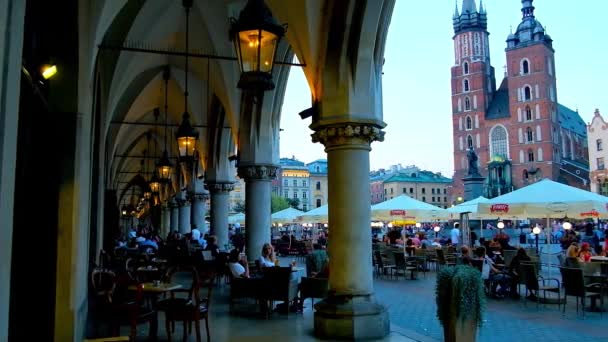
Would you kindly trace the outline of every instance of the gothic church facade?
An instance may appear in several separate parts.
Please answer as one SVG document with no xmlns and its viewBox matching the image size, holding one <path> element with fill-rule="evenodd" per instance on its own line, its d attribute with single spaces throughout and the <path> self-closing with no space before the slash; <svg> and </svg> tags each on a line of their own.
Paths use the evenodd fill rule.
<svg viewBox="0 0 608 342">
<path fill-rule="evenodd" d="M 586 126 L 578 113 L 560 104 L 557 97 L 555 60 L 552 40 L 535 16 L 533 0 L 522 0 L 522 20 L 514 33 L 509 34 L 506 43 L 506 66 L 504 76 L 498 88 L 490 56 L 489 35 L 487 28 L 487 13 L 481 0 L 478 8 L 475 0 L 464 0 L 460 11 L 457 5 L 453 18 L 455 64 L 451 70 L 454 159 L 454 198 L 464 196 L 462 179 L 468 173 L 467 150 L 473 149 L 477 152 L 480 172 L 486 178 L 484 196 L 495 197 L 544 178 L 548 178 L 581 188 L 588 188 L 588 167 Z"/>
</svg>

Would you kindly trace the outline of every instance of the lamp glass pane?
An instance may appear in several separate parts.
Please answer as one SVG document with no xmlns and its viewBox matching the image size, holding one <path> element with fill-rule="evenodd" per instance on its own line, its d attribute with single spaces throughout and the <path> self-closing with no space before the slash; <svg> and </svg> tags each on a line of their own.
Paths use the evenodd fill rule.
<svg viewBox="0 0 608 342">
<path fill-rule="evenodd" d="M 197 140 L 192 137 L 178 137 L 177 140 L 179 148 L 180 157 L 193 156 L 196 146 L 195 141 Z"/>
<path fill-rule="evenodd" d="M 239 45 L 237 49 L 241 63 L 241 72 L 271 72 L 273 64 L 276 46 L 278 39 L 277 35 L 267 31 L 259 30 L 249 30 L 239 32 L 238 37 Z"/>
</svg>

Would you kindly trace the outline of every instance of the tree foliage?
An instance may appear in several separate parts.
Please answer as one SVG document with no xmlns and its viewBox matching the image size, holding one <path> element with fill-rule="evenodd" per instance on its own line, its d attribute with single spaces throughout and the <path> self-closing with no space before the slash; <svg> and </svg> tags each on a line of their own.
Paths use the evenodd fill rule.
<svg viewBox="0 0 608 342">
<path fill-rule="evenodd" d="M 233 210 L 238 213 L 244 213 L 245 211 L 245 203 L 242 201 L 240 201 L 234 204 Z"/>
<path fill-rule="evenodd" d="M 290 204 L 289 204 L 288 200 L 275 194 L 271 194 L 271 212 L 273 213 L 289 208 Z"/>
<path fill-rule="evenodd" d="M 288 205 L 293 208 L 298 208 L 300 204 L 300 200 L 298 198 L 295 198 L 291 199 L 287 199 Z"/>
</svg>

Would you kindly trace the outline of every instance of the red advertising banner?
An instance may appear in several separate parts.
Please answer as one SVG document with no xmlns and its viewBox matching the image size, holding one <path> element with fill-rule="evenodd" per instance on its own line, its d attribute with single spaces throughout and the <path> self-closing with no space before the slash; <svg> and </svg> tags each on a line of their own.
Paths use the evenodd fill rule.
<svg viewBox="0 0 608 342">
<path fill-rule="evenodd" d="M 390 213 L 391 216 L 404 216 L 406 215 L 406 211 L 404 210 L 391 210 Z"/>
<path fill-rule="evenodd" d="M 509 209 L 509 205 L 507 204 L 495 204 L 491 206 L 490 211 L 493 213 L 508 213 Z"/>
</svg>

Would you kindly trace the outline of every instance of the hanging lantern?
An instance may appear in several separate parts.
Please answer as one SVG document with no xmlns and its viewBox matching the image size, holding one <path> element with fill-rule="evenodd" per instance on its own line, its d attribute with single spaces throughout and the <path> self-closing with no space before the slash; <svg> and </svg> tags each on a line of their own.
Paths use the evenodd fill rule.
<svg viewBox="0 0 608 342">
<path fill-rule="evenodd" d="M 157 173 L 158 173 L 160 182 L 165 183 L 170 183 L 173 170 L 173 165 L 169 159 L 167 150 L 165 149 L 162 156 L 159 160 L 156 165 Z"/>
<path fill-rule="evenodd" d="M 121 208 L 121 215 L 123 216 L 127 216 L 129 214 L 128 207 L 125 205 L 124 204 Z"/>
<path fill-rule="evenodd" d="M 148 183 L 152 195 L 158 195 L 160 191 L 160 187 L 161 183 L 159 179 L 156 174 L 155 172 Z"/>
<path fill-rule="evenodd" d="M 260 90 L 271 90 L 275 88 L 272 79 L 272 73 L 277 47 L 286 30 L 284 26 L 277 23 L 269 9 L 266 5 L 263 0 L 249 0 L 237 19 L 233 18 L 229 34 L 231 39 L 234 43 L 237 56 L 241 72 L 241 77 L 238 84 L 238 88 L 254 88 Z"/>
<path fill-rule="evenodd" d="M 184 112 L 182 122 L 178 128 L 176 134 L 176 138 L 180 155 L 180 159 L 184 161 L 193 161 L 196 147 L 196 141 L 198 140 L 199 132 L 194 129 L 191 125 L 189 120 L 189 116 L 188 112 Z"/>
</svg>

